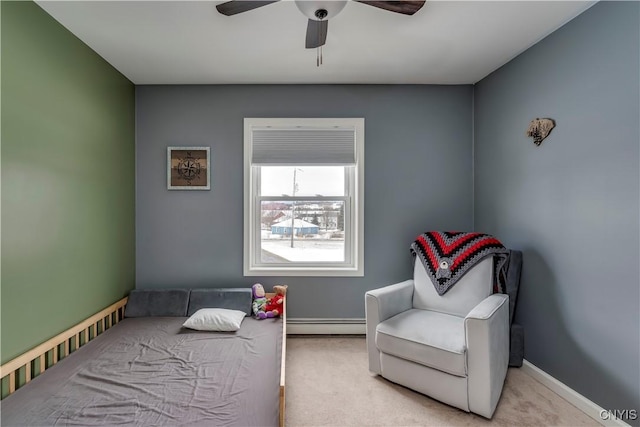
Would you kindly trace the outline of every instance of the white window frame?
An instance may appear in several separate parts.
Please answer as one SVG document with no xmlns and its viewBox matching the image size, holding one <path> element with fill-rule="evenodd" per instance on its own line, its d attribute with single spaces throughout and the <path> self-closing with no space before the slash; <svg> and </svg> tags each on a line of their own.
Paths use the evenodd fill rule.
<svg viewBox="0 0 640 427">
<path fill-rule="evenodd" d="M 245 276 L 351 276 L 360 277 L 364 276 L 364 118 L 244 118 L 244 249 L 243 270 Z M 252 165 L 252 142 L 253 128 L 263 128 L 268 126 L 279 127 L 318 127 L 323 128 L 346 127 L 355 129 L 355 149 L 356 159 L 355 166 L 345 166 L 345 197 L 326 197 L 326 200 L 345 200 L 344 222 L 345 226 L 345 263 L 297 263 L 290 265 L 273 265 L 260 262 L 260 224 L 261 220 L 260 201 L 268 198 L 257 194 L 260 187 L 260 171 L 259 166 Z M 307 200 L 311 198 L 302 196 L 288 199 Z M 282 200 L 281 196 L 272 198 Z"/>
</svg>

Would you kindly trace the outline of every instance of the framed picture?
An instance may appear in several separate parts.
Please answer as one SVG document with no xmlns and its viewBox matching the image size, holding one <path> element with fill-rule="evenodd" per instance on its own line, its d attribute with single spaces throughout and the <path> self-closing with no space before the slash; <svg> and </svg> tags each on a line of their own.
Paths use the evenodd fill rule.
<svg viewBox="0 0 640 427">
<path fill-rule="evenodd" d="M 167 147 L 167 185 L 169 190 L 210 190 L 210 147 Z"/>
</svg>

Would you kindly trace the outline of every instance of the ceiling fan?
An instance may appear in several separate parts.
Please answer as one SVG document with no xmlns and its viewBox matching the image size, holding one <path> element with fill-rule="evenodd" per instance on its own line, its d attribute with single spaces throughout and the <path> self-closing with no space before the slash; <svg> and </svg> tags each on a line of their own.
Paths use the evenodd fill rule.
<svg viewBox="0 0 640 427">
<path fill-rule="evenodd" d="M 326 42 L 328 23 L 329 18 L 336 16 L 347 4 L 347 0 L 295 0 L 296 5 L 303 14 L 309 18 L 307 28 L 305 44 L 305 48 L 319 48 L 317 63 L 318 67 L 322 62 L 322 55 L 321 48 Z M 396 13 L 412 15 L 422 8 L 426 0 L 380 1 L 353 0 L 353 1 Z M 215 6 L 219 13 L 230 16 L 256 9 L 276 2 L 281 0 L 260 0 L 256 1 L 242 0 L 232 0 Z"/>
</svg>

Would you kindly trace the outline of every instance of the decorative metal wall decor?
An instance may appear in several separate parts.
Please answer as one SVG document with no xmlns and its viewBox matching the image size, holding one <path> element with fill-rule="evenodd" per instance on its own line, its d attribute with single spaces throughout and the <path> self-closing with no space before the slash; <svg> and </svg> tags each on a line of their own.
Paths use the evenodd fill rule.
<svg viewBox="0 0 640 427">
<path fill-rule="evenodd" d="M 167 147 L 167 188 L 170 190 L 210 190 L 210 147 Z"/>
<path fill-rule="evenodd" d="M 555 121 L 550 118 L 536 118 L 530 122 L 529 126 L 527 130 L 526 135 L 533 138 L 536 146 L 539 146 L 545 138 L 549 135 L 551 131 L 555 126 Z"/>
</svg>

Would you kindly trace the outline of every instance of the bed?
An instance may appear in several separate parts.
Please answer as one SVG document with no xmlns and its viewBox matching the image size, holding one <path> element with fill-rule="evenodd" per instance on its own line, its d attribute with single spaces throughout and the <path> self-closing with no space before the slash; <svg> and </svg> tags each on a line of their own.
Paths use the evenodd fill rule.
<svg viewBox="0 0 640 427">
<path fill-rule="evenodd" d="M 190 330 L 182 327 L 186 319 L 200 308 L 215 307 L 242 310 L 249 315 L 251 308 L 251 289 L 148 290 L 133 291 L 128 302 L 124 299 L 22 356 L 2 366 L 2 377 L 7 376 L 9 395 L 0 402 L 2 426 L 74 425 L 93 426 L 117 425 L 254 426 L 275 426 L 284 424 L 284 367 L 286 343 L 286 318 L 259 320 L 246 316 L 237 332 L 214 332 Z"/>
</svg>

